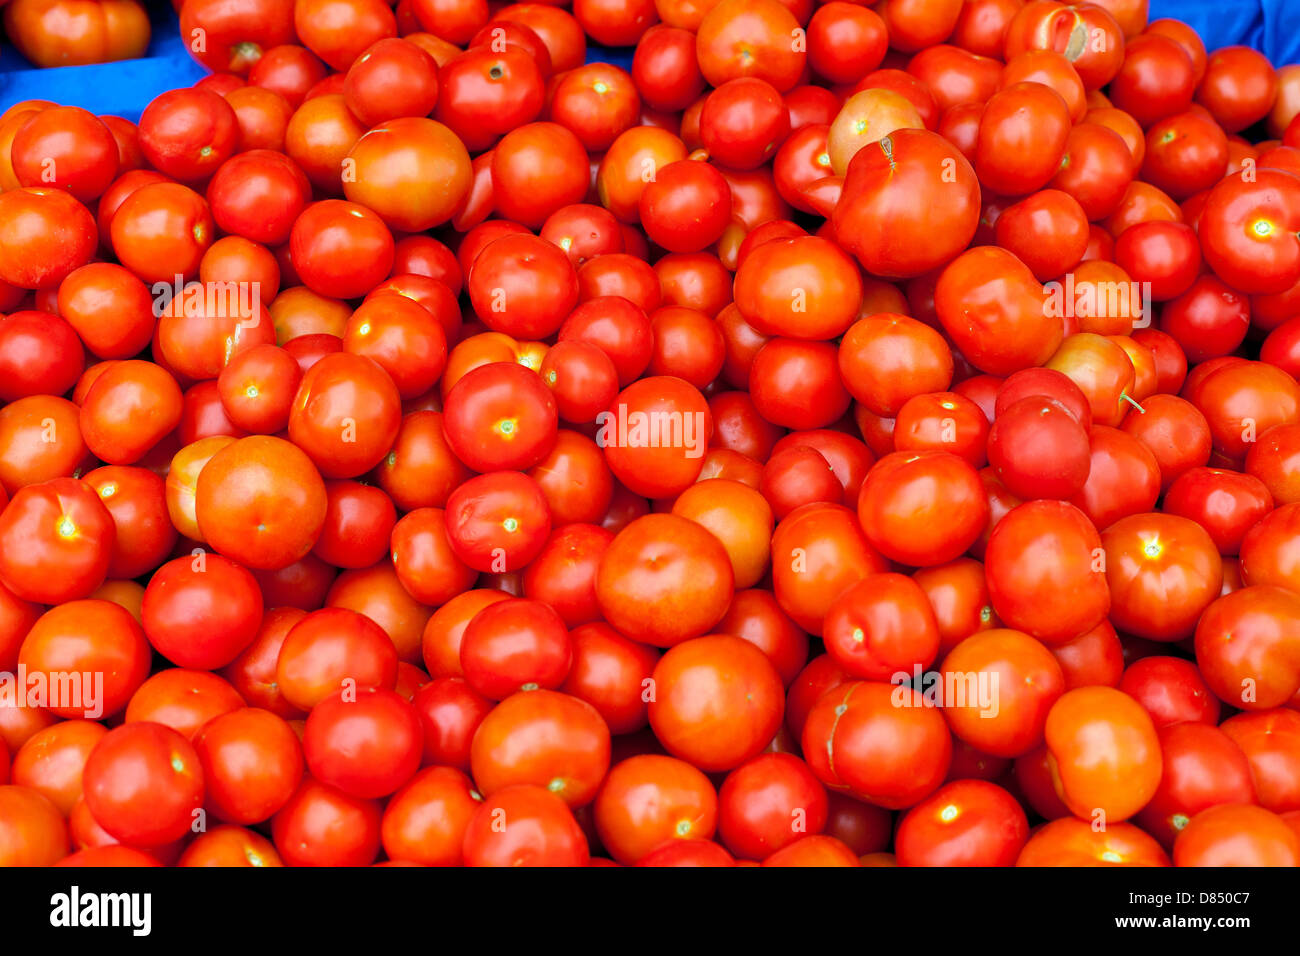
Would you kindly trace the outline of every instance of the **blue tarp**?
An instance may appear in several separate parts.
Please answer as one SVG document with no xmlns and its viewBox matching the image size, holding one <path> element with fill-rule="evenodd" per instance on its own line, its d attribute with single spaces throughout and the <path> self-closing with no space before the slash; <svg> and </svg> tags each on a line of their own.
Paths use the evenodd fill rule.
<svg viewBox="0 0 1300 956">
<path fill-rule="evenodd" d="M 135 120 L 148 101 L 168 89 L 191 84 L 206 72 L 188 54 L 180 38 L 176 19 L 167 0 L 153 0 L 153 38 L 146 58 L 110 64 L 35 70 L 7 44 L 0 56 L 0 111 L 24 99 L 41 98 L 83 107 L 99 114 L 115 114 Z M 1276 65 L 1300 62 L 1300 0 L 1151 0 L 1151 18 L 1174 17 L 1194 26 L 1210 48 L 1242 43 L 1264 51 Z M 588 58 L 627 65 L 631 51 L 591 48 Z"/>
</svg>

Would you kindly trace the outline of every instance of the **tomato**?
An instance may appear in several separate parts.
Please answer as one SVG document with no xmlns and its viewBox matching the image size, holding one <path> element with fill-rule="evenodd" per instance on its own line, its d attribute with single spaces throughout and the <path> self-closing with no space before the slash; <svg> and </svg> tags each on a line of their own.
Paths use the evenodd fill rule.
<svg viewBox="0 0 1300 956">
<path fill-rule="evenodd" d="M 81 202 L 90 202 L 106 190 L 118 173 L 119 157 L 117 144 L 110 129 L 93 114 L 76 107 L 52 107 L 36 113 L 20 127 L 14 137 L 11 152 L 14 172 L 21 186 L 51 186 L 67 190 Z"/>
<path fill-rule="evenodd" d="M 1124 61 L 1109 88 L 1109 95 L 1115 107 L 1127 112 L 1145 128 L 1159 120 L 1187 109 L 1191 104 L 1197 81 L 1194 64 L 1191 56 L 1177 41 L 1161 34 L 1149 34 L 1129 40 L 1125 50 Z"/>
<path fill-rule="evenodd" d="M 995 247 L 976 247 L 961 254 L 941 272 L 935 291 L 935 304 L 939 320 L 955 345 L 978 370 L 1003 377 L 1019 370 L 1046 363 L 1061 343 L 1063 332 L 1060 314 L 1044 296 L 1043 289 L 1029 268 L 1011 252 Z"/>
<path fill-rule="evenodd" d="M 149 14 L 140 4 L 123 0 L 90 3 L 65 0 L 13 0 L 4 12 L 5 30 L 17 49 L 30 61 L 40 67 L 53 67 L 95 64 L 144 57 L 150 38 Z"/>
<path fill-rule="evenodd" d="M 1266 486 L 1252 476 L 1226 470 L 1198 467 L 1189 469 L 1173 482 L 1165 496 L 1164 509 L 1168 514 L 1178 515 L 1195 521 L 1209 534 L 1220 554 L 1233 555 L 1238 553 L 1247 531 L 1272 510 L 1273 502 Z"/>
<path fill-rule="evenodd" d="M 381 836 L 385 852 L 391 860 L 412 862 L 432 866 L 456 866 L 463 862 L 462 844 L 466 829 L 482 798 L 473 788 L 473 783 L 464 773 L 450 767 L 429 767 L 415 776 L 394 795 L 385 809 L 381 824 Z"/>
<path fill-rule="evenodd" d="M 166 182 L 143 185 L 125 198 L 112 218 L 111 239 L 113 249 L 121 263 L 146 282 L 172 284 L 179 275 L 184 279 L 197 274 L 200 261 L 213 240 L 213 221 L 207 202 L 195 191 L 177 183 Z"/>
<path fill-rule="evenodd" d="M 1194 391 L 1190 384 L 1184 387 L 1184 396 L 1201 410 L 1209 425 L 1215 451 L 1235 459 L 1243 459 L 1253 443 L 1273 426 L 1300 422 L 1300 386 L 1285 372 L 1264 363 L 1233 361 L 1210 369 L 1208 361 L 1197 368 L 1205 370 Z"/>
<path fill-rule="evenodd" d="M 974 469 L 959 457 L 946 452 L 898 452 L 881 459 L 868 474 L 856 504 L 863 531 L 871 545 L 887 557 L 911 566 L 927 566 L 946 563 L 961 555 L 975 541 L 988 520 L 987 503 Z"/>
<path fill-rule="evenodd" d="M 102 737 L 91 752 L 84 770 L 85 801 L 96 821 L 115 838 L 129 844 L 156 846 L 176 840 L 189 833 L 203 802 L 205 779 L 199 759 L 192 745 L 176 731 L 157 723 L 137 722 L 124 724 Z"/>
<path fill-rule="evenodd" d="M 318 294 L 342 298 L 351 298 L 364 294 L 390 272 L 394 258 L 394 243 L 391 233 L 376 213 L 356 203 L 337 200 L 323 200 L 307 207 L 294 223 L 290 238 L 291 256 L 295 268 L 305 284 Z"/>
<path fill-rule="evenodd" d="M 1107 578 L 1112 598 L 1111 617 L 1116 626 L 1137 636 L 1159 640 L 1177 640 L 1191 635 L 1202 612 L 1218 596 L 1222 582 L 1221 560 L 1210 536 L 1195 522 L 1175 516 L 1150 514 L 1129 516 L 1109 527 L 1101 538 L 1107 555 Z"/>
<path fill-rule="evenodd" d="M 830 788 L 848 792 L 871 803 L 897 810 L 917 804 L 941 785 L 952 755 L 951 736 L 939 712 L 925 704 L 919 692 L 907 687 L 875 682 L 850 681 L 823 695 L 810 712 L 802 734 L 803 751 L 814 774 Z"/>
<path fill-rule="evenodd" d="M 377 479 L 386 497 L 391 500 L 387 507 L 390 511 L 394 505 L 408 511 L 421 507 L 444 507 L 452 489 L 468 478 L 468 471 L 452 453 L 445 438 L 442 414 L 434 411 L 417 411 L 404 417 L 392 449 L 376 469 Z M 327 511 L 327 526 L 316 548 L 320 551 L 329 531 L 330 517 Z M 364 566 L 374 561 L 359 561 L 355 565 L 330 559 L 340 566 Z M 326 545 L 334 552 L 335 544 Z M 383 554 L 381 548 L 374 553 Z"/>
<path fill-rule="evenodd" d="M 708 530 L 723 544 L 732 565 L 735 588 L 747 588 L 757 584 L 767 570 L 772 523 L 772 511 L 760 492 L 741 483 L 725 479 L 708 479 L 697 482 L 682 493 L 673 505 L 672 513 L 690 519 Z"/>
<path fill-rule="evenodd" d="M 544 103 L 544 77 L 535 58 L 522 47 L 507 43 L 499 50 L 490 45 L 473 47 L 455 57 L 439 70 L 439 97 L 434 117 L 453 131 L 470 151 L 480 152 L 492 146 L 499 136 L 538 118 Z"/>
<path fill-rule="evenodd" d="M 251 574 L 241 566 L 222 556 L 199 551 L 195 556 L 179 558 L 165 564 L 152 577 L 145 591 L 142 616 L 145 633 L 153 647 L 178 666 L 214 670 L 228 664 L 251 643 L 257 632 L 263 612 L 262 594 Z"/>
<path fill-rule="evenodd" d="M 1290 235 L 1294 226 L 1293 201 L 1300 193 L 1300 179 L 1285 171 L 1262 168 L 1248 181 L 1239 176 L 1228 177 L 1215 185 L 1206 200 L 1198 231 L 1206 263 L 1230 286 L 1245 293 L 1279 293 L 1291 287 L 1300 276 L 1300 253 Z"/>
<path fill-rule="evenodd" d="M 1045 730 L 1052 776 L 1058 794 L 1077 817 L 1090 820 L 1104 819 L 1108 824 L 1129 818 L 1149 802 L 1160 782 L 1162 766 L 1160 746 L 1151 717 L 1136 701 L 1119 691 L 1104 687 L 1085 687 L 1066 692 L 1053 706 L 1048 715 Z"/>
<path fill-rule="evenodd" d="M 719 795 L 719 835 L 728 848 L 741 857 L 761 860 L 803 838 L 805 834 L 821 832 L 827 821 L 828 805 L 826 791 L 801 760 L 789 754 L 771 753 L 755 757 L 728 775 Z"/>
<path fill-rule="evenodd" d="M 204 468 L 196 485 L 196 516 L 205 541 L 249 568 L 279 570 L 304 557 L 313 547 L 324 523 L 327 504 L 325 485 L 309 458 L 293 444 L 270 436 L 256 436 L 239 440 L 217 452 Z"/>
<path fill-rule="evenodd" d="M 1069 499 L 1082 490 L 1090 475 L 1089 436 L 1074 413 L 1057 399 L 1041 396 L 1030 396 L 1018 400 L 999 410 L 988 436 L 988 457 L 993 471 L 1011 493 L 1023 498 L 1046 498 Z"/>
<path fill-rule="evenodd" d="M 29 787 L 14 785 L 0 785 L 0 854 L 0 860 L 7 866 L 49 866 L 66 857 L 70 850 L 67 824 L 59 810 L 52 801 L 38 791 Z"/>
<path fill-rule="evenodd" d="M 592 706 L 569 695 L 545 690 L 527 690 L 506 698 L 484 718 L 475 734 L 471 752 L 472 775 L 488 799 L 509 786 L 528 784 L 539 786 L 562 798 L 571 807 L 580 807 L 593 800 L 609 766 L 609 730 Z"/>
<path fill-rule="evenodd" d="M 0 581 L 20 599 L 52 604 L 88 597 L 105 579 L 111 559 L 115 535 L 114 519 L 93 488 L 83 481 L 62 477 L 20 488 L 0 515 Z"/>
<path fill-rule="evenodd" d="M 495 603 L 479 611 L 465 628 L 460 645 L 461 670 L 470 686 L 479 693 L 492 699 L 501 700 L 520 690 L 555 689 L 565 680 L 572 662 L 572 648 L 568 631 L 559 615 L 550 606 L 538 601 L 514 598 Z"/>
<path fill-rule="evenodd" d="M 907 812 L 900 823 L 896 839 L 899 864 L 906 866 L 1009 866 L 1015 861 L 1028 839 L 1029 829 L 1024 812 L 1008 792 L 991 783 L 976 780 L 950 782 Z"/>
<path fill-rule="evenodd" d="M 903 575 L 889 573 L 870 576 L 841 593 L 830 606 L 823 623 L 823 633 L 828 653 L 849 676 L 862 679 L 887 680 L 899 673 L 910 674 L 914 667 L 923 668 L 933 661 L 939 647 L 938 628 L 928 598 L 913 580 Z"/>
<path fill-rule="evenodd" d="M 1174 861 L 1177 866 L 1295 866 L 1300 859 L 1300 840 L 1283 819 L 1265 809 L 1248 805 L 1228 804 L 1201 811 L 1183 829 L 1174 845 Z"/>
<path fill-rule="evenodd" d="M 689 763 L 667 756 L 648 754 L 632 757 L 613 766 L 599 792 L 595 804 L 595 823 L 601 842 L 617 861 L 632 864 L 670 841 L 708 839 L 713 836 L 719 813 L 718 796 L 708 778 Z"/>
<path fill-rule="evenodd" d="M 796 85 L 806 59 L 804 46 L 791 44 L 788 39 L 800 24 L 786 8 L 775 0 L 761 0 L 760 4 L 744 3 L 739 0 L 722 0 L 706 13 L 698 26 L 696 47 L 701 73 L 710 85 L 717 87 L 732 79 L 752 76 L 769 82 L 781 93 Z"/>
<path fill-rule="evenodd" d="M 64 602 L 46 612 L 32 625 L 18 651 L 17 662 L 27 670 L 28 676 L 43 675 L 50 689 L 49 711 L 66 719 L 81 717 L 96 719 L 119 714 L 148 675 L 152 655 L 140 626 L 128 612 L 108 601 L 90 599 Z M 74 682 L 68 700 L 55 699 L 56 676 L 64 672 L 80 676 L 86 683 Z M 90 687 L 91 675 L 101 675 Z"/>
<path fill-rule="evenodd" d="M 584 866 L 589 858 L 589 849 L 585 835 L 562 799 L 539 786 L 520 784 L 505 787 L 483 802 L 471 817 L 463 838 L 463 852 L 466 866 Z M 509 820 L 511 825 L 502 828 L 498 820 Z"/>
<path fill-rule="evenodd" d="M 1265 709 L 1282 705 L 1296 692 L 1293 684 L 1300 685 L 1300 675 L 1285 634 L 1300 610 L 1294 593 L 1269 584 L 1255 584 L 1219 597 L 1210 604 L 1196 626 L 1196 656 L 1207 685 L 1224 701 L 1247 710 Z"/>
<path fill-rule="evenodd" d="M 837 241 L 857 257 L 868 273 L 887 278 L 917 276 L 947 263 L 960 253 L 972 239 L 979 219 L 979 183 L 969 161 L 942 137 L 924 130 L 899 129 L 855 154 L 847 170 L 843 191 L 831 218 Z M 942 222 L 932 218 L 940 210 Z"/>
<path fill-rule="evenodd" d="M 366 616 L 342 607 L 330 607 L 312 612 L 293 624 L 284 638 L 276 664 L 276 680 L 287 701 L 304 710 L 308 710 L 335 690 L 343 679 L 353 679 L 358 685 L 391 689 L 396 680 L 397 654 L 392 642 L 380 627 Z"/>
<path fill-rule="evenodd" d="M 380 462 L 392 446 L 400 426 L 400 396 L 392 380 L 377 363 L 367 357 L 338 352 L 323 358 L 306 371 L 298 388 L 289 417 L 288 430 L 290 440 L 304 451 L 326 478 L 354 477 L 367 471 Z"/>
<path fill-rule="evenodd" d="M 1141 811 L 1138 818 L 1142 825 L 1167 847 L 1173 846 L 1178 836 L 1198 814 L 1212 807 L 1227 804 L 1253 804 L 1256 800 L 1250 765 L 1242 751 L 1225 732 L 1213 726 L 1198 722 L 1187 722 L 1158 727 L 1162 754 L 1163 774 L 1160 786 L 1148 806 Z"/>
<path fill-rule="evenodd" d="M 66 818 L 83 795 L 82 778 L 85 762 L 96 744 L 108 732 L 103 725 L 91 720 L 73 719 L 58 723 L 35 734 L 14 754 L 12 768 L 6 767 L 6 772 L 11 772 L 13 785 L 28 788 L 46 796 Z"/>
<path fill-rule="evenodd" d="M 1096 827 L 1089 821 L 1068 817 L 1050 822 L 1034 833 L 1026 844 L 1016 862 L 1017 866 L 1039 867 L 1046 866 L 1170 866 L 1169 858 L 1158 842 L 1136 826 L 1126 823 L 1108 823 L 1104 830 Z"/>
<path fill-rule="evenodd" d="M 1009 626 L 1026 632 L 1051 645 L 1065 642 L 1095 627 L 1108 613 L 1111 605 L 1101 538 L 1084 514 L 1068 503 L 1043 500 L 1016 506 L 995 525 L 984 557 L 993 609 Z M 1068 607 L 1054 601 L 1049 595 L 1063 593 L 1063 589 L 1074 595 Z"/>
<path fill-rule="evenodd" d="M 0 282 L 26 289 L 57 287 L 69 274 L 90 260 L 97 242 L 95 222 L 84 206 L 64 190 L 43 186 L 10 190 L 0 195 Z"/>
<path fill-rule="evenodd" d="M 650 317 L 654 343 L 649 369 L 651 375 L 669 375 L 686 380 L 697 388 L 704 389 L 717 378 L 725 361 L 725 339 L 713 320 L 705 313 L 688 307 L 666 306 L 659 309 Z"/>
<path fill-rule="evenodd" d="M 560 327 L 559 343 L 579 341 L 596 345 L 614 363 L 620 388 L 629 385 L 643 373 L 652 359 L 654 347 L 653 326 L 643 308 L 622 294 L 634 291 L 620 288 L 607 295 L 600 291 L 587 297 L 571 312 Z M 611 254 L 590 260 L 584 270 L 621 257 Z M 654 276 L 656 289 L 659 285 L 658 277 Z"/>
<path fill-rule="evenodd" d="M 757 755 L 770 742 L 781 722 L 784 700 L 781 679 L 766 656 L 749 642 L 727 635 L 713 635 L 682 642 L 674 646 L 656 665 L 651 679 L 654 692 L 649 708 L 650 725 L 670 752 L 706 770 L 729 770 Z"/>
<path fill-rule="evenodd" d="M 382 810 L 377 801 L 350 796 L 305 775 L 302 782 L 291 798 L 272 820 L 272 834 L 276 850 L 289 866 L 363 866 L 372 863 L 380 849 Z"/>
<path fill-rule="evenodd" d="M 1223 723 L 1220 728 L 1230 736 L 1247 756 L 1260 805 L 1275 812 L 1292 812 L 1300 801 L 1295 782 L 1295 772 L 1300 755 L 1300 722 L 1295 711 L 1288 708 L 1280 708 L 1275 710 L 1236 715 Z"/>
<path fill-rule="evenodd" d="M 204 771 L 209 806 L 223 820 L 243 824 L 257 823 L 268 819 L 285 805 L 297 789 L 303 773 L 302 749 L 297 736 L 283 719 L 267 711 L 254 708 L 242 708 L 216 718 L 205 725 L 194 738 L 194 745 Z"/>
<path fill-rule="evenodd" d="M 507 235 L 490 242 L 475 259 L 469 275 L 469 292 L 476 314 L 493 330 L 520 338 L 539 339 L 553 334 L 578 302 L 578 282 L 576 273 L 566 254 L 550 242 L 531 235 Z"/>
<path fill-rule="evenodd" d="M 1243 46 L 1229 46 L 1217 50 L 1206 59 L 1204 74 L 1196 88 L 1196 99 L 1228 133 L 1235 133 L 1264 118 L 1272 108 L 1278 92 L 1278 82 L 1272 66 L 1262 53 Z"/>
</svg>

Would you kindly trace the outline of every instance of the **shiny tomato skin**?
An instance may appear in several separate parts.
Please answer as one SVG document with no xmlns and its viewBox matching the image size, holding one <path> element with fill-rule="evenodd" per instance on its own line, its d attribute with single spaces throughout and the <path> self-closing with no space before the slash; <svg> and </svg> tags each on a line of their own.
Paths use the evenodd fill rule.
<svg viewBox="0 0 1300 956">
<path fill-rule="evenodd" d="M 303 736 L 303 753 L 309 770 L 315 779 L 360 799 L 374 799 L 392 794 L 418 771 L 423 751 L 422 727 L 413 707 L 392 690 L 376 687 L 356 687 L 331 694 L 316 704 L 308 717 Z"/>
<path fill-rule="evenodd" d="M 1083 513 L 1067 503 L 1042 500 L 1024 504 L 1012 509 L 994 528 L 984 558 L 994 610 L 1008 626 L 1020 629 L 1050 644 L 1065 642 L 1095 627 L 1108 613 L 1111 601 L 1105 575 L 1101 537 Z M 1060 607 L 1051 597 L 1065 589 L 1075 596 L 1068 610 Z"/>
<path fill-rule="evenodd" d="M 270 818 L 286 804 L 297 789 L 303 773 L 302 747 L 297 736 L 285 720 L 267 711 L 255 708 L 241 708 L 213 719 L 200 729 L 193 742 L 203 768 L 209 804 L 220 819 L 245 825 L 261 822 Z"/>
<path fill-rule="evenodd" d="M 146 635 L 157 651 L 179 666 L 200 669 L 215 669 L 227 665 L 253 641 L 261 620 L 263 608 L 261 592 L 251 574 L 244 568 L 223 556 L 200 552 L 193 557 L 179 558 L 167 563 L 154 574 L 145 592 L 141 615 Z"/>
<path fill-rule="evenodd" d="M 849 681 L 824 694 L 811 710 L 802 734 L 803 751 L 812 771 L 828 788 L 847 792 L 870 803 L 891 809 L 902 809 L 920 802 L 942 784 L 952 757 L 952 737 L 941 715 L 924 703 L 920 693 L 909 688 L 876 682 Z"/>
<path fill-rule="evenodd" d="M 685 641 L 672 647 L 657 664 L 651 677 L 656 694 L 649 707 L 650 725 L 669 751 L 708 771 L 730 770 L 758 754 L 771 741 L 781 723 L 784 706 L 784 690 L 779 675 L 765 655 L 750 643 L 728 635 L 712 635 Z"/>
<path fill-rule="evenodd" d="M 946 563 L 960 556 L 976 541 L 988 519 L 988 505 L 975 470 L 965 461 L 949 452 L 897 452 L 879 460 L 866 477 L 857 501 L 858 518 L 869 543 L 888 558 L 917 567 Z"/>
<path fill-rule="evenodd" d="M 590 853 L 586 837 L 570 810 L 561 798 L 538 786 L 520 784 L 506 787 L 483 802 L 470 820 L 463 839 L 463 854 L 467 866 L 586 866 Z M 493 823 L 503 817 L 514 824 L 505 828 Z"/>
<path fill-rule="evenodd" d="M 900 823 L 896 840 L 896 853 L 901 866 L 1011 866 L 1028 840 L 1029 826 L 1023 810 L 1009 793 L 994 784 L 978 780 L 961 780 L 950 782 L 907 812 Z"/>
<path fill-rule="evenodd" d="M 1085 687 L 1070 691 L 1057 700 L 1048 716 L 1046 731 L 1049 761 L 1056 790 L 1075 816 L 1092 821 L 1102 813 L 1109 824 L 1129 818 L 1149 802 L 1159 785 L 1162 767 L 1160 747 L 1154 724 L 1144 708 L 1123 692 L 1106 687 Z"/>
<path fill-rule="evenodd" d="M 127 844 L 158 846 L 179 839 L 190 831 L 204 800 L 204 774 L 198 757 L 188 740 L 172 729 L 149 721 L 121 725 L 99 740 L 87 761 L 84 775 L 86 804 L 97 822 L 116 838 Z"/>
<path fill-rule="evenodd" d="M 0 516 L 0 581 L 19 598 L 51 604 L 87 597 L 103 582 L 111 561 L 116 532 L 112 516 L 90 484 L 71 478 L 59 478 L 18 489 Z"/>
<path fill-rule="evenodd" d="M 288 802 L 272 820 L 272 835 L 276 848 L 289 866 L 366 866 L 373 862 L 380 849 L 382 808 L 378 801 L 353 797 L 304 775 L 303 781 Z"/>
<path fill-rule="evenodd" d="M 780 753 L 758 755 L 729 774 L 719 793 L 719 834 L 722 841 L 732 852 L 744 858 L 760 860 L 802 838 L 804 834 L 821 832 L 827 820 L 828 804 L 825 789 L 802 761 L 793 755 Z"/>
<path fill-rule="evenodd" d="M 507 697 L 480 723 L 471 747 L 471 772 L 482 793 L 489 798 L 509 786 L 532 784 L 560 797 L 571 808 L 581 807 L 593 801 L 610 765 L 609 730 L 592 705 L 566 694 L 545 690 L 526 690 Z"/>
</svg>

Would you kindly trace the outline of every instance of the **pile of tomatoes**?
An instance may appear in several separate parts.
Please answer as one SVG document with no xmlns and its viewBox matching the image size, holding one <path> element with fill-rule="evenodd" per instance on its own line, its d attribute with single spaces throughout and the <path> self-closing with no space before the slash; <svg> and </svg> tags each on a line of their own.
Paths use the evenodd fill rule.
<svg viewBox="0 0 1300 956">
<path fill-rule="evenodd" d="M 0 864 L 143 865 L 1296 865 L 1300 863 L 1300 71 L 1239 47 L 1211 53 L 1181 22 L 1147 22 L 1146 0 L 827 0 L 577 0 L 562 4 L 418 0 L 184 0 L 180 28 L 212 76 L 150 102 L 138 124 L 40 100 L 0 115 L 0 722 Z M 587 42 L 636 48 L 629 70 L 587 59 Z"/>
</svg>

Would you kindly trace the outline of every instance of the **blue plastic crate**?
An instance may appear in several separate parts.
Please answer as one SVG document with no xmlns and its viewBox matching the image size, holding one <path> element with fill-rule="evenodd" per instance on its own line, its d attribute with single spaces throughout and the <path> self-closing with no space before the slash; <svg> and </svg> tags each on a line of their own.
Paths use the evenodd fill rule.
<svg viewBox="0 0 1300 956">
<path fill-rule="evenodd" d="M 180 37 L 177 18 L 166 0 L 152 3 L 153 37 L 146 58 L 107 64 L 36 70 L 7 45 L 0 60 L 0 113 L 18 100 L 42 98 L 87 109 L 98 114 L 116 114 L 136 121 L 145 104 L 167 89 L 190 85 L 206 73 L 189 55 Z M 1300 62 L 1300 0 L 1151 0 L 1151 18 L 1174 17 L 1192 24 L 1211 48 L 1234 44 L 1248 45 L 1265 52 L 1276 65 Z M 628 68 L 632 51 L 590 47 L 587 60 L 609 62 Z"/>
</svg>

